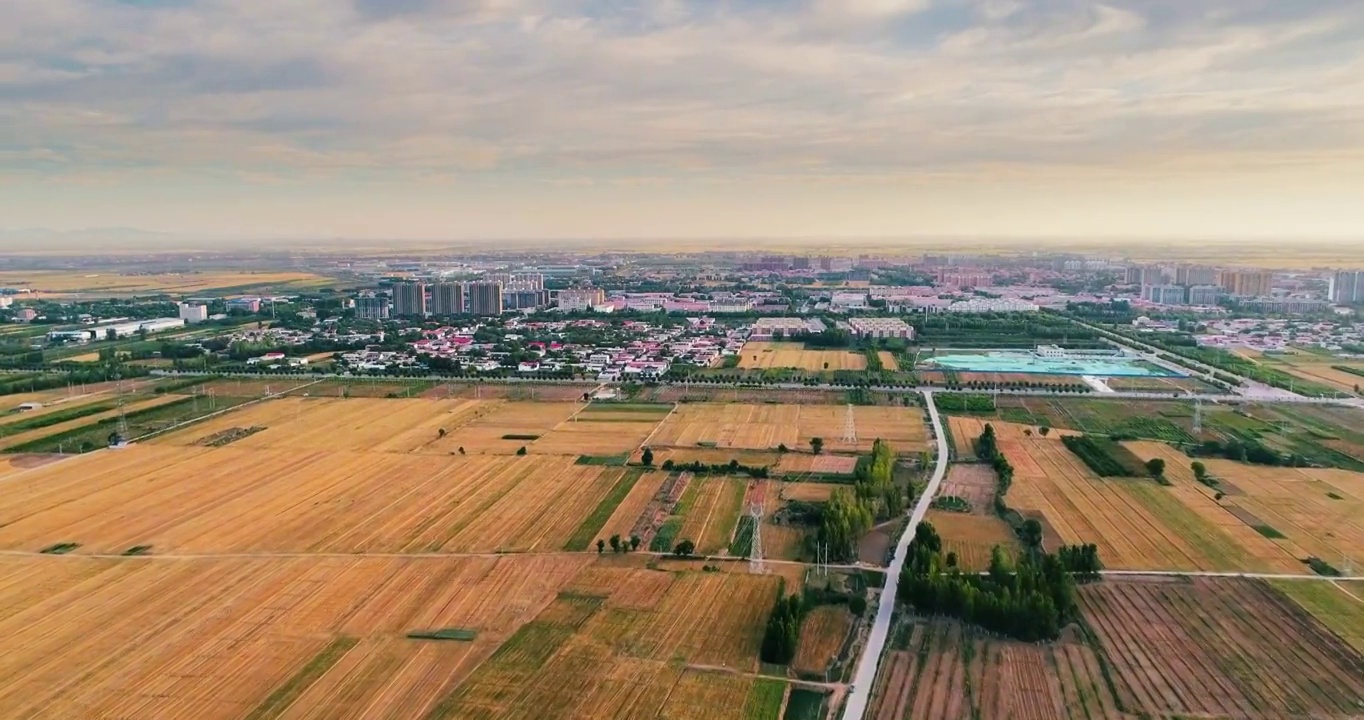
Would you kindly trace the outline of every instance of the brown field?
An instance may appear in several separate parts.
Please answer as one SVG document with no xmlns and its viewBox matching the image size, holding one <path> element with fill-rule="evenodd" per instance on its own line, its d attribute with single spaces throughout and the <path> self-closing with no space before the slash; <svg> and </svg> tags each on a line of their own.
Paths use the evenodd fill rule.
<svg viewBox="0 0 1364 720">
<path fill-rule="evenodd" d="M 1195 482 L 1190 466 L 1192 459 L 1160 442 L 1125 443 L 1142 461 L 1157 456 L 1166 460 L 1166 475 L 1177 485 L 1167 491 L 1246 547 L 1263 547 L 1264 538 L 1252 527 L 1256 525 L 1272 528 L 1287 538 L 1269 541 L 1291 557 L 1300 560 L 1314 556 L 1337 565 L 1347 556 L 1356 566 L 1364 565 L 1364 474 L 1328 469 L 1299 469 L 1248 465 L 1220 459 L 1204 459 L 1209 475 L 1225 480 L 1223 500 L 1214 500 L 1217 491 Z"/>
<path fill-rule="evenodd" d="M 51 271 L 0 271 L 0 286 L 28 288 L 35 292 L 26 298 L 35 299 L 54 296 L 85 295 L 108 296 L 147 293 L 187 294 L 222 288 L 232 288 L 241 286 L 284 287 L 294 288 L 319 286 L 331 283 L 330 279 L 309 273 L 283 272 L 210 271 L 190 273 L 124 274 L 113 272 L 94 273 Z"/>
<path fill-rule="evenodd" d="M 1026 515 L 1036 514 L 1066 544 L 1096 543 L 1103 563 L 1111 569 L 1154 570 L 1197 570 L 1302 572 L 1303 565 L 1275 542 L 1259 535 L 1228 531 L 1227 512 L 1208 496 L 1181 482 L 1171 489 L 1147 479 L 1100 479 L 1055 438 L 1004 439 L 1001 435 L 1000 447 L 1015 468 L 1015 478 L 1007 499 L 1008 505 Z"/>
<path fill-rule="evenodd" d="M 855 455 L 842 455 L 822 454 L 818 456 L 807 453 L 785 453 L 780 456 L 780 460 L 776 466 L 775 473 L 785 475 L 798 475 L 810 473 L 825 474 L 851 475 L 855 469 L 857 460 Z"/>
<path fill-rule="evenodd" d="M 63 422 L 10 435 L 0 439 L 0 451 L 9 448 L 77 428 L 93 424 L 105 419 L 119 417 L 120 409 L 115 408 L 106 411 Z M 121 412 L 130 413 L 163 405 L 183 399 L 182 397 L 167 394 L 164 395 L 129 399 Z"/>
<path fill-rule="evenodd" d="M 885 351 L 879 351 L 878 356 L 884 369 L 890 371 L 898 371 L 899 369 L 898 363 L 893 352 Z"/>
<path fill-rule="evenodd" d="M 907 632 L 905 644 L 890 651 L 878 674 L 868 717 L 874 720 L 954 720 L 971 717 L 1031 720 L 1110 718 L 1126 718 L 1105 682 L 1099 658 L 1088 645 L 1069 638 L 1049 645 L 1034 645 L 989 638 L 955 622 L 938 620 L 915 623 Z"/>
<path fill-rule="evenodd" d="M 1165 582 L 1104 582 L 1084 587 L 1080 593 L 1084 612 L 1113 667 L 1117 696 L 1126 710 L 1152 716 L 1357 718 L 1364 693 L 1364 657 L 1270 585 L 1259 581 L 1194 579 Z"/>
<path fill-rule="evenodd" d="M 689 447 L 708 442 L 720 448 L 774 449 L 783 444 L 792 450 L 808 448 L 809 438 L 817 436 L 824 438 L 826 450 L 832 452 L 867 452 L 876 438 L 887 440 L 899 453 L 919 452 L 927 447 L 927 433 L 920 409 L 873 406 L 857 406 L 854 411 L 858 438 L 856 445 L 839 441 L 847 409 L 837 406 L 683 404 L 665 421 L 650 441 L 650 445 Z"/>
<path fill-rule="evenodd" d="M 800 482 L 798 483 L 783 483 L 779 485 L 780 498 L 784 500 L 794 500 L 810 502 L 824 502 L 828 500 L 834 490 L 841 487 L 846 488 L 850 486 L 830 483 L 816 483 Z"/>
<path fill-rule="evenodd" d="M 964 514 L 930 510 L 926 518 L 937 530 L 943 541 L 943 552 L 956 552 L 959 567 L 967 571 L 982 571 L 989 567 L 992 551 L 995 546 L 1002 546 L 1012 558 L 1020 548 L 1014 533 L 1007 523 L 995 517 Z"/>
<path fill-rule="evenodd" d="M 820 675 L 824 673 L 839 654 L 853 626 L 853 617 L 845 606 L 823 605 L 811 610 L 803 622 L 797 652 L 791 667 L 797 672 Z"/>
<path fill-rule="evenodd" d="M 189 561 L 108 560 L 81 558 L 0 558 L 0 631 L 6 639 L 0 699 L 0 714 L 9 717 L 168 717 L 239 718 L 260 712 L 265 717 L 283 716 L 286 706 L 268 704 L 273 691 L 292 686 L 296 693 L 287 707 L 289 717 L 344 713 L 353 717 L 417 718 L 520 626 L 552 601 L 556 592 L 592 560 L 581 558 L 364 559 L 360 558 L 208 559 Z M 409 642 L 402 635 L 409 630 L 460 626 L 479 632 L 473 643 Z"/>
<path fill-rule="evenodd" d="M 623 538 L 629 538 L 637 520 L 644 511 L 646 507 L 659 491 L 669 472 L 650 472 L 644 474 L 621 503 L 617 507 L 597 536 L 608 538 L 613 535 L 619 535 Z"/>
<path fill-rule="evenodd" d="M 456 382 L 436 385 L 422 392 L 421 397 L 436 399 L 470 398 L 477 399 L 498 399 L 518 401 L 555 402 L 580 402 L 584 394 L 596 389 L 596 385 L 508 383 L 492 383 Z"/>
<path fill-rule="evenodd" d="M 0 456 L 0 481 L 22 473 L 62 459 L 58 456 L 46 455 L 22 455 L 9 454 Z"/>
<path fill-rule="evenodd" d="M 1274 367 L 1290 374 L 1311 382 L 1318 383 L 1345 393 L 1353 393 L 1356 387 L 1364 386 L 1364 376 L 1337 370 L 1333 366 L 1339 365 L 1364 370 L 1364 364 L 1352 363 L 1332 358 L 1322 358 L 1316 355 L 1302 354 L 1289 356 L 1275 356 L 1283 363 L 1276 363 Z"/>
<path fill-rule="evenodd" d="M 807 349 L 801 343 L 773 342 L 748 342 L 742 348 L 739 368 L 746 369 L 791 368 L 815 372 L 847 370 L 858 371 L 866 369 L 866 357 L 860 353 L 841 350 L 829 350 Z"/>
<path fill-rule="evenodd" d="M 608 455 L 628 454 L 634 452 L 654 430 L 658 425 L 658 418 L 640 422 L 595 422 L 582 417 L 596 417 L 599 413 L 592 416 L 584 416 L 560 423 L 540 438 L 527 446 L 529 452 L 541 454 L 563 454 Z M 538 403 L 537 407 L 544 407 L 545 403 Z"/>
<path fill-rule="evenodd" d="M 570 457 L 431 456 L 240 448 L 255 436 L 218 449 L 137 445 L 115 453 L 95 453 L 30 471 L 9 483 L 11 492 L 0 500 L 0 547 L 32 551 L 63 542 L 81 543 L 79 552 L 118 553 L 137 545 L 151 545 L 154 552 L 457 552 L 540 551 L 560 549 L 626 469 L 578 465 Z"/>
<path fill-rule="evenodd" d="M 974 442 L 982 434 L 986 423 L 993 426 L 999 440 L 1009 439 L 1014 440 L 1040 436 L 1037 427 L 985 418 L 950 416 L 946 418 L 949 425 L 952 438 L 959 458 L 975 458 Z M 1059 437 L 1079 434 L 1078 432 L 1051 427 L 1047 437 Z"/>
<path fill-rule="evenodd" d="M 993 504 L 998 485 L 998 480 L 992 468 L 987 465 L 975 463 L 964 464 L 960 463 L 951 465 L 937 496 L 955 496 L 971 502 L 971 515 L 994 515 Z"/>
</svg>

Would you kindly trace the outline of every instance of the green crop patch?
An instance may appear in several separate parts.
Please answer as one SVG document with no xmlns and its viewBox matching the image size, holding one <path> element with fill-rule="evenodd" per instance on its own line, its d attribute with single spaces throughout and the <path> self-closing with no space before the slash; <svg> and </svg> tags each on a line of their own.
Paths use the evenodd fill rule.
<svg viewBox="0 0 1364 720">
<path fill-rule="evenodd" d="M 444 629 L 410 631 L 404 636 L 410 639 L 444 641 L 451 641 L 472 642 L 477 638 L 477 631 L 463 628 L 442 628 Z"/>
</svg>

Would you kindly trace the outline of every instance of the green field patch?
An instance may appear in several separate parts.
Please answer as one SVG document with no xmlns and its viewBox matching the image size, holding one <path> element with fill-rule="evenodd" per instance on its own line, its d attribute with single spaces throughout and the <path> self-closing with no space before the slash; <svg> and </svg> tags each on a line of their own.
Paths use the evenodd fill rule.
<svg viewBox="0 0 1364 720">
<path fill-rule="evenodd" d="M 629 494 L 643 474 L 642 470 L 633 470 L 623 471 L 615 483 L 590 515 L 583 520 L 563 548 L 568 551 L 586 551 L 619 505 Z"/>
<path fill-rule="evenodd" d="M 405 636 L 410 639 L 445 641 L 455 641 L 470 642 L 476 639 L 478 631 L 462 628 L 445 628 L 441 629 L 408 631 Z"/>
<path fill-rule="evenodd" d="M 1062 443 L 1100 477 L 1140 477 L 1147 474 L 1143 463 L 1130 451 L 1111 439 L 1087 435 L 1062 437 Z"/>
<path fill-rule="evenodd" d="M 787 705 L 783 720 L 819 720 L 824 717 L 825 706 L 827 695 L 818 691 L 801 688 L 793 688 L 787 700 Z"/>
<path fill-rule="evenodd" d="M 786 684 L 780 681 L 764 678 L 758 678 L 754 683 L 746 700 L 743 715 L 744 720 L 778 720 L 786 690 Z"/>
<path fill-rule="evenodd" d="M 1213 570 L 1230 571 L 1253 569 L 1246 566 L 1247 557 L 1241 545 L 1219 528 L 1200 516 L 1163 487 L 1149 483 L 1126 483 L 1121 486 L 1128 494 L 1135 498 L 1164 525 L 1170 529 L 1210 562 Z"/>
<path fill-rule="evenodd" d="M 1272 527 L 1267 525 L 1257 525 L 1252 528 L 1261 535 L 1270 539 L 1286 539 L 1286 536 Z"/>
<path fill-rule="evenodd" d="M 335 639 L 325 647 L 304 666 L 288 679 L 249 714 L 246 720 L 264 720 L 281 716 L 311 685 L 328 671 L 351 649 L 359 642 L 356 638 L 342 636 Z"/>
<path fill-rule="evenodd" d="M 538 434 L 506 434 L 500 439 L 507 440 L 511 440 L 532 441 L 537 440 L 542 436 Z"/>
<path fill-rule="evenodd" d="M 734 536 L 728 548 L 729 555 L 736 557 L 749 557 L 752 549 L 752 543 L 756 522 L 752 516 L 745 514 L 740 517 Z"/>
<path fill-rule="evenodd" d="M 40 551 L 41 554 L 60 555 L 69 553 L 82 546 L 78 543 L 58 543 L 46 547 Z"/>
<path fill-rule="evenodd" d="M 670 552 L 683 524 L 683 519 L 677 515 L 668 518 L 660 528 L 650 542 L 650 550 L 654 552 Z"/>
<path fill-rule="evenodd" d="M 136 556 L 144 556 L 149 555 L 152 549 L 152 545 L 137 545 L 126 550 L 120 555 L 129 557 Z"/>
<path fill-rule="evenodd" d="M 618 455 L 599 456 L 583 455 L 579 456 L 576 461 L 578 465 L 601 466 L 623 466 L 627 464 L 630 454 L 630 452 Z"/>
<path fill-rule="evenodd" d="M 89 404 L 63 410 L 58 410 L 44 414 L 0 425 L 0 438 L 31 430 L 38 429 L 117 409 L 117 403 L 112 401 Z"/>
<path fill-rule="evenodd" d="M 634 413 L 646 415 L 665 415 L 671 412 L 673 406 L 669 404 L 637 403 L 592 403 L 581 410 L 579 414 L 606 413 Z"/>
</svg>

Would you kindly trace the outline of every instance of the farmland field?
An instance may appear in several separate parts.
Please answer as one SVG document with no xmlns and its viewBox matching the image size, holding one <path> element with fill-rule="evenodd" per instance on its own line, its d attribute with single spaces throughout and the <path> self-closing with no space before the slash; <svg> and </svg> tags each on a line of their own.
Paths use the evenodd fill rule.
<svg viewBox="0 0 1364 720">
<path fill-rule="evenodd" d="M 699 478 L 693 481 L 687 490 L 689 495 L 678 540 L 690 540 L 694 542 L 698 553 L 704 555 L 718 554 L 727 549 L 742 510 L 747 482 L 742 480 L 717 478 Z"/>
<path fill-rule="evenodd" d="M 181 294 L 236 290 L 242 291 L 253 290 L 258 292 L 272 288 L 298 288 L 315 287 L 330 283 L 329 279 L 308 273 L 288 272 L 250 272 L 225 270 L 186 273 L 122 274 L 116 272 L 84 273 L 53 271 L 0 271 L 0 286 L 29 288 L 35 292 L 28 297 L 34 298 L 77 295 L 90 296 L 120 296 L 136 294 Z"/>
<path fill-rule="evenodd" d="M 950 621 L 920 621 L 905 630 L 904 643 L 890 652 L 880 670 L 867 717 L 873 720 L 952 720 L 970 717 L 1036 720 L 1102 718 L 1120 718 L 1117 702 L 1105 682 L 1098 656 L 1088 645 L 1071 639 L 1041 646 L 994 639 Z"/>
<path fill-rule="evenodd" d="M 132 546 L 151 545 L 154 552 L 449 552 L 540 551 L 560 549 L 617 483 L 626 469 L 579 465 L 570 457 L 430 456 L 241 448 L 264 433 L 217 449 L 138 445 L 34 469 L 13 481 L 12 492 L 0 499 L 0 547 L 34 551 L 55 543 L 80 542 L 80 552 L 119 553 Z"/>
<path fill-rule="evenodd" d="M 823 437 L 825 450 L 834 452 L 869 451 L 875 438 L 883 439 L 900 453 L 919 452 L 927 447 L 927 433 L 921 409 L 858 405 L 854 410 L 858 441 L 855 445 L 839 441 L 847 410 L 843 407 L 822 405 L 751 405 L 683 404 L 664 422 L 650 441 L 651 446 L 741 448 L 767 451 L 785 445 L 791 449 L 808 450 L 810 437 Z"/>
<path fill-rule="evenodd" d="M 1080 594 L 1084 612 L 1115 671 L 1116 693 L 1124 708 L 1154 716 L 1277 717 L 1291 715 L 1318 718 L 1357 717 L 1364 694 L 1364 658 L 1313 617 L 1264 582 L 1240 580 L 1175 579 L 1169 582 L 1104 582 L 1085 587 Z"/>
<path fill-rule="evenodd" d="M 866 358 L 862 353 L 843 350 L 806 349 L 802 343 L 772 342 L 750 342 L 743 345 L 739 367 L 745 369 L 792 368 L 814 372 L 848 370 L 858 371 L 866 369 Z"/>
<path fill-rule="evenodd" d="M 959 567 L 966 571 L 983 571 L 989 567 L 993 546 L 1001 546 L 1013 556 L 1020 547 L 1013 531 L 1004 521 L 992 516 L 972 515 L 930 510 L 926 518 L 937 530 L 942 539 L 944 556 L 948 552 L 957 554 Z"/>
<path fill-rule="evenodd" d="M 1106 566 L 1112 569 L 1151 570 L 1253 570 L 1295 573 L 1303 570 L 1302 562 L 1283 547 L 1257 533 L 1238 532 L 1229 511 L 1191 484 L 1180 482 L 1173 488 L 1163 487 L 1148 479 L 1100 479 L 1055 438 L 1032 437 L 1015 440 L 1000 439 L 999 445 L 1016 471 L 1007 502 L 1026 516 L 1035 514 L 1066 544 L 1095 543 Z"/>
<path fill-rule="evenodd" d="M 1357 586 L 1352 589 L 1349 583 L 1305 582 L 1279 581 L 1273 585 L 1310 613 L 1314 617 L 1333 631 L 1360 653 L 1364 653 L 1364 589 Z"/>
<path fill-rule="evenodd" d="M 957 463 L 951 466 L 938 495 L 962 498 L 970 503 L 972 515 L 992 515 L 994 499 L 998 485 L 998 481 L 992 468 L 988 465 L 972 463 L 968 464 Z"/>
<path fill-rule="evenodd" d="M 837 605 L 823 605 L 815 608 L 809 612 L 803 623 L 796 655 L 791 667 L 799 673 L 822 675 L 826 671 L 830 663 L 839 653 L 853 627 L 853 617 L 845 606 Z"/>
</svg>

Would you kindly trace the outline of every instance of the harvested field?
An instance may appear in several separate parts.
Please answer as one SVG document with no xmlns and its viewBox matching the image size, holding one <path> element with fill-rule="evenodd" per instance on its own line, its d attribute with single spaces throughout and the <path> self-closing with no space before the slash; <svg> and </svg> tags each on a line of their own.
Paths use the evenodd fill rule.
<svg viewBox="0 0 1364 720">
<path fill-rule="evenodd" d="M 422 393 L 421 397 L 429 399 L 476 399 L 493 400 L 497 399 L 524 402 L 581 402 L 585 393 L 589 393 L 598 387 L 594 384 L 573 385 L 569 384 L 497 383 L 452 382 L 433 386 Z"/>
<path fill-rule="evenodd" d="M 586 420 L 581 416 L 562 422 L 527 446 L 529 452 L 537 454 L 578 454 L 598 456 L 628 454 L 636 450 L 659 424 L 657 418 L 640 422 L 604 421 L 599 422 Z"/>
<path fill-rule="evenodd" d="M 119 417 L 120 413 L 130 414 L 180 401 L 182 397 L 171 395 L 162 395 L 130 400 L 121 410 L 116 407 L 97 413 L 43 427 L 16 433 L 0 438 L 0 451 L 87 426 L 92 426 L 103 420 L 108 420 Z M 77 452 L 79 448 L 78 443 L 73 442 L 66 447 L 67 452 Z M 110 427 L 109 433 L 117 428 Z"/>
<path fill-rule="evenodd" d="M 975 458 L 975 442 L 983 432 L 986 424 L 992 425 L 998 438 L 1002 440 L 1043 439 L 1039 427 L 983 418 L 950 416 L 946 418 L 950 427 L 951 437 L 954 442 L 958 458 Z M 1047 437 L 1056 438 L 1078 434 L 1074 431 L 1062 430 L 1050 427 Z"/>
<path fill-rule="evenodd" d="M 720 554 L 728 548 L 742 509 L 748 482 L 742 480 L 715 478 L 696 478 L 688 487 L 688 496 L 683 497 L 686 504 L 682 525 L 677 537 L 678 541 L 689 540 L 694 541 L 698 553 L 702 555 Z"/>
<path fill-rule="evenodd" d="M 814 474 L 825 475 L 851 475 L 856 467 L 857 457 L 853 455 L 842 455 L 822 454 L 817 456 L 806 453 L 782 453 L 775 469 L 776 474 L 789 475 Z"/>
<path fill-rule="evenodd" d="M 794 500 L 810 502 L 826 502 L 834 490 L 841 487 L 845 488 L 849 486 L 830 483 L 814 483 L 801 482 L 797 483 L 782 483 L 778 484 L 781 500 Z"/>
<path fill-rule="evenodd" d="M 791 368 L 814 372 L 850 370 L 859 371 L 866 369 L 866 357 L 861 353 L 842 350 L 807 349 L 802 343 L 770 342 L 748 342 L 742 348 L 739 368 L 746 369 Z"/>
<path fill-rule="evenodd" d="M 1105 681 L 1098 658 L 1089 646 L 1072 639 L 1040 646 L 990 638 L 950 620 L 920 621 L 905 629 L 905 637 L 888 655 L 878 675 L 868 717 L 874 720 L 985 718 L 1022 718 L 1032 720 L 1108 718 L 1124 717 Z"/>
<path fill-rule="evenodd" d="M 79 542 L 82 552 L 118 553 L 132 546 L 150 545 L 160 552 L 474 552 L 559 550 L 601 503 L 627 469 L 578 465 L 569 457 L 421 456 L 243 448 L 267 433 L 260 433 L 222 448 L 187 448 L 147 445 L 94 454 L 35 469 L 15 479 L 0 504 L 0 547 L 34 551 L 57 542 Z"/>
<path fill-rule="evenodd" d="M 57 461 L 63 458 L 48 455 L 0 455 L 0 481 L 33 469 Z"/>
<path fill-rule="evenodd" d="M 1364 588 L 1351 588 L 1349 583 L 1276 581 L 1273 586 L 1286 595 L 1339 636 L 1359 653 L 1364 653 Z"/>
<path fill-rule="evenodd" d="M 779 389 L 724 387 L 696 384 L 692 385 L 664 385 L 645 388 L 634 398 L 640 402 L 687 403 L 704 403 L 709 402 L 765 404 L 826 404 L 843 405 L 847 403 L 847 392 L 812 389 Z"/>
<path fill-rule="evenodd" d="M 937 496 L 954 496 L 968 501 L 971 505 L 971 514 L 982 516 L 994 516 L 994 499 L 998 486 L 998 480 L 992 468 L 987 464 L 954 464 L 950 466 L 948 474 Z"/>
<path fill-rule="evenodd" d="M 1356 367 L 1360 372 L 1364 372 L 1364 366 L 1356 364 L 1352 366 L 1339 360 L 1329 359 L 1323 362 L 1293 361 L 1276 367 L 1290 374 L 1313 383 L 1321 384 L 1340 392 L 1353 393 L 1355 388 L 1364 385 L 1364 376 L 1337 369 L 1333 366 Z"/>
<path fill-rule="evenodd" d="M 846 408 L 836 406 L 683 404 L 662 424 L 649 443 L 654 446 L 740 448 L 770 450 L 784 444 L 791 449 L 806 449 L 811 437 L 823 437 L 827 452 L 867 452 L 876 438 L 885 440 L 900 453 L 919 452 L 927 447 L 927 432 L 920 409 L 873 406 L 859 406 L 854 409 L 859 441 L 855 445 L 842 443 L 838 438 L 846 413 Z"/>
<path fill-rule="evenodd" d="M 1021 547 L 1009 525 L 1002 520 L 992 516 L 968 515 L 957 513 L 930 510 L 926 518 L 937 530 L 942 539 L 944 553 L 953 552 L 957 555 L 959 567 L 966 571 L 983 571 L 989 567 L 992 551 L 995 546 L 1002 546 L 1012 558 Z"/>
<path fill-rule="evenodd" d="M 830 665 L 838 656 L 853 626 L 853 616 L 845 606 L 824 605 L 815 608 L 808 613 L 802 625 L 797 653 L 791 667 L 798 673 L 818 675 L 824 674 Z"/>
<path fill-rule="evenodd" d="M 597 536 L 607 538 L 613 535 L 628 539 L 637 522 L 650 502 L 656 495 L 669 474 L 665 472 L 648 472 L 642 476 L 622 502 L 618 505 Z"/>
<path fill-rule="evenodd" d="M 1066 544 L 1096 543 L 1105 566 L 1111 569 L 1156 570 L 1197 570 L 1302 572 L 1302 564 L 1274 542 L 1256 534 L 1248 535 L 1227 529 L 1227 520 L 1241 524 L 1208 496 L 1182 483 L 1173 488 L 1163 487 L 1150 480 L 1100 479 L 1056 439 L 1031 438 L 1020 440 L 1000 439 L 1000 447 L 1015 468 L 1015 478 L 1007 500 L 1009 506 L 1026 514 L 1036 511 Z"/>
<path fill-rule="evenodd" d="M 878 357 L 882 365 L 885 370 L 894 372 L 899 370 L 899 366 L 894 353 L 886 351 L 878 351 Z"/>
<path fill-rule="evenodd" d="M 1080 596 L 1085 615 L 1113 669 L 1114 687 L 1125 710 L 1153 716 L 1357 718 L 1364 693 L 1364 657 L 1301 608 L 1263 581 L 1192 579 L 1167 582 L 1103 582 L 1083 587 Z"/>
<path fill-rule="evenodd" d="M 103 560 L 80 558 L 0 558 L 0 631 L 7 640 L 0 686 L 0 713 L 7 717 L 172 717 L 229 718 L 345 714 L 379 718 L 418 718 L 532 616 L 551 603 L 559 589 L 592 559 L 580 558 L 365 559 L 361 558 L 209 559 L 191 561 Z M 475 642 L 414 642 L 402 638 L 411 628 L 458 627 L 477 631 Z M 59 617 L 51 613 L 54 604 L 64 608 Z"/>
</svg>

